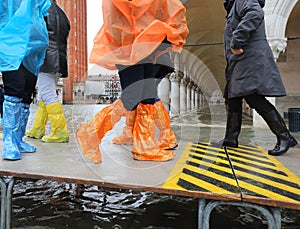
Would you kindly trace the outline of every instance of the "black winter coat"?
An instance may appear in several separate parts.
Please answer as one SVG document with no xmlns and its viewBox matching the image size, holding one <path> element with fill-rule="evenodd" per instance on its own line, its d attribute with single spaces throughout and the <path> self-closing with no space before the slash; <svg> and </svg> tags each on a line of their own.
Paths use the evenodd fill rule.
<svg viewBox="0 0 300 229">
<path fill-rule="evenodd" d="M 226 71 L 226 77 L 227 83 L 224 95 L 227 98 L 231 98 L 249 95 L 255 93 L 265 96 L 269 96 L 273 97 L 286 95 L 286 92 L 271 49 L 266 39 L 264 15 L 263 8 L 265 4 L 265 0 L 235 0 L 232 8 L 226 18 L 226 24 L 224 34 L 225 52 L 225 56 L 227 64 Z M 239 55 L 231 53 L 231 48 L 238 49 L 242 48 L 245 52 Z"/>
<path fill-rule="evenodd" d="M 46 57 L 42 66 L 40 72 L 56 74 L 54 73 L 60 73 L 62 77 L 68 77 L 68 69 L 67 46 L 67 41 L 70 29 L 70 23 L 68 18 L 64 12 L 57 4 L 55 1 L 51 1 L 51 6 L 48 11 L 49 15 L 45 18 L 46 20 L 47 27 L 49 38 L 49 45 L 46 52 Z"/>
</svg>

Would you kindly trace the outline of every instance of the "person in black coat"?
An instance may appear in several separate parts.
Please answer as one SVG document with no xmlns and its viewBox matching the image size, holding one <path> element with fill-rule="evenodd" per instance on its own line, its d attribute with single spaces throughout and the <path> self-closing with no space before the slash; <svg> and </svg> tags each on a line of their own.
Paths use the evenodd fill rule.
<svg viewBox="0 0 300 229">
<path fill-rule="evenodd" d="M 45 60 L 40 70 L 37 83 L 38 88 L 38 92 L 37 94 L 39 107 L 37 111 L 33 127 L 30 130 L 26 131 L 26 136 L 39 139 L 40 137 L 43 142 L 69 142 L 69 135 L 65 117 L 62 111 L 62 107 L 56 92 L 57 81 L 62 77 L 68 77 L 67 45 L 70 28 L 70 23 L 68 18 L 64 11 L 59 6 L 55 0 L 51 0 L 51 6 L 48 11 L 49 15 L 45 19 L 46 21 L 49 39 L 49 45 L 47 49 Z M 49 135 L 45 135 L 45 129 L 48 118 L 52 127 L 52 131 Z"/>
<path fill-rule="evenodd" d="M 261 115 L 277 138 L 277 142 L 274 149 L 268 151 L 269 154 L 277 156 L 286 153 L 290 147 L 293 147 L 298 143 L 288 130 L 283 119 L 276 109 L 265 97 L 272 97 L 285 96 L 286 92 L 271 50 L 266 38 L 264 15 L 263 8 L 265 4 L 265 0 L 225 0 L 224 3 L 225 10 L 227 11 L 226 22 L 224 33 L 226 68 L 225 74 L 227 82 L 224 94 L 228 110 L 227 117 L 227 121 L 225 138 L 217 143 L 225 146 L 234 147 L 238 147 L 238 137 L 240 133 L 242 120 L 242 100 L 245 99 L 249 106 L 254 109 Z"/>
</svg>

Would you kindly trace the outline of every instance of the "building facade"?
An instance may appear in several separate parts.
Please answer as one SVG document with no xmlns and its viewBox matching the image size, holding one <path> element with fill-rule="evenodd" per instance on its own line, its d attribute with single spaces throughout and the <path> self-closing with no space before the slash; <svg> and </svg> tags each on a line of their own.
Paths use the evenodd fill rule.
<svg viewBox="0 0 300 229">
<path fill-rule="evenodd" d="M 74 82 L 73 91 L 73 103 L 81 104 L 86 103 L 90 103 L 107 104 L 112 102 L 116 100 L 120 96 L 121 90 L 120 81 L 118 76 L 114 74 L 113 75 L 107 74 L 103 75 L 99 74 L 97 75 L 89 75 L 86 81 L 82 82 Z"/>
<path fill-rule="evenodd" d="M 78 83 L 86 81 L 87 77 L 88 68 L 87 49 L 87 13 L 86 0 L 56 0 L 61 7 L 66 13 L 70 21 L 71 28 L 68 43 L 68 56 L 69 74 L 68 78 L 63 79 L 63 103 L 73 103 L 73 86 Z"/>
</svg>

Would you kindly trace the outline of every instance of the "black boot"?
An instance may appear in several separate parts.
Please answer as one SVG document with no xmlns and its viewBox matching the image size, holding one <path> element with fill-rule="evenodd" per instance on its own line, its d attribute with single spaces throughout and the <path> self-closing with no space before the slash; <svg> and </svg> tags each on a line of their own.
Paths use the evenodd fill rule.
<svg viewBox="0 0 300 229">
<path fill-rule="evenodd" d="M 271 112 L 265 113 L 261 115 L 268 125 L 271 131 L 275 134 L 277 138 L 277 142 L 274 148 L 274 149 L 268 151 L 268 154 L 272 155 L 277 156 L 281 155 L 287 152 L 290 147 L 293 147 L 298 144 L 295 138 L 292 136 L 287 128 L 283 119 L 280 115 L 277 110 L 272 110 Z"/>
<path fill-rule="evenodd" d="M 218 147 L 225 146 L 237 148 L 238 146 L 238 137 L 240 133 L 242 121 L 242 113 L 236 112 L 228 112 L 227 117 L 226 129 L 225 138 L 222 140 L 210 143 L 214 146 Z"/>
</svg>

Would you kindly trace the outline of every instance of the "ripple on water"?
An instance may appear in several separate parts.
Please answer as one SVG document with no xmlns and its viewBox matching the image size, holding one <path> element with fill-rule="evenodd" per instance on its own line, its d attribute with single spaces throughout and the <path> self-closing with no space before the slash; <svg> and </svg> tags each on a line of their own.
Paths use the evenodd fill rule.
<svg viewBox="0 0 300 229">
<path fill-rule="evenodd" d="M 58 229 L 63 228 L 82 229 L 89 228 L 93 229 L 112 228 L 117 229 L 128 228 L 133 229 L 148 228 L 165 229 L 176 228 L 180 229 L 185 228 L 197 228 L 198 203 L 197 199 L 184 197 L 165 195 L 149 192 L 137 192 L 129 190 L 109 190 L 101 188 L 97 186 L 92 186 L 53 182 L 42 180 L 30 180 L 17 180 L 14 189 L 12 207 L 12 220 L 13 228 L 32 229 Z M 220 206 L 212 212 L 210 223 L 212 228 L 218 229 L 231 228 L 259 229 L 266 228 L 266 221 L 259 213 L 254 210 L 230 206 Z M 300 228 L 300 215 L 299 211 L 287 211 L 283 210 L 282 215 L 283 228 L 293 229 Z"/>
</svg>

